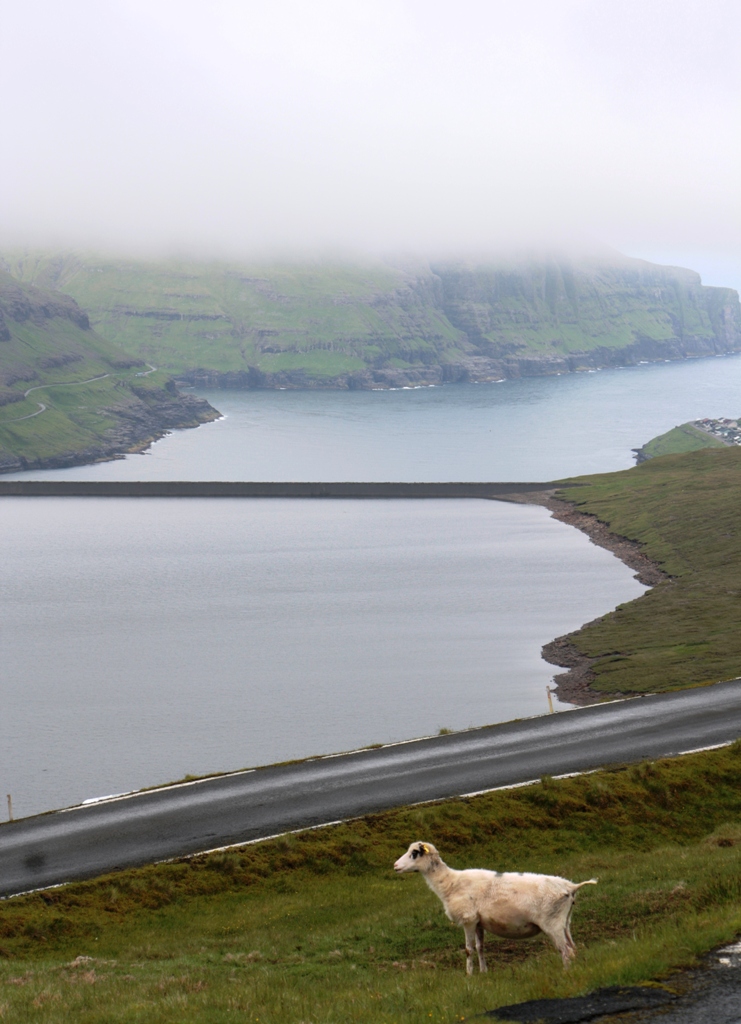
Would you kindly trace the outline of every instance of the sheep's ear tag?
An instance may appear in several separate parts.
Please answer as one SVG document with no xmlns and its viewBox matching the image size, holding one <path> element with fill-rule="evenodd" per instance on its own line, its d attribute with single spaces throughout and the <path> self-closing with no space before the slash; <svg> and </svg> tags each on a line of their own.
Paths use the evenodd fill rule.
<svg viewBox="0 0 741 1024">
<path fill-rule="evenodd" d="M 420 845 L 420 852 L 425 854 L 429 854 L 429 849 L 428 845 L 424 843 Z"/>
</svg>

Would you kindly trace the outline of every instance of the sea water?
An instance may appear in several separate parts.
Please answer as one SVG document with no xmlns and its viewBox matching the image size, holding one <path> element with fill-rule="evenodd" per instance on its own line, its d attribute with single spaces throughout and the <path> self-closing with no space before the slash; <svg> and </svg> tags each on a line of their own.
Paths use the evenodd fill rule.
<svg viewBox="0 0 741 1024">
<path fill-rule="evenodd" d="M 462 384 L 392 391 L 200 391 L 223 415 L 223 419 L 192 430 L 175 431 L 142 454 L 95 466 L 14 475 L 29 478 L 125 480 L 136 479 L 170 480 L 547 481 L 574 475 L 623 469 L 633 465 L 633 449 L 682 422 L 703 417 L 737 416 L 741 411 L 741 355 L 483 384 Z"/>
</svg>

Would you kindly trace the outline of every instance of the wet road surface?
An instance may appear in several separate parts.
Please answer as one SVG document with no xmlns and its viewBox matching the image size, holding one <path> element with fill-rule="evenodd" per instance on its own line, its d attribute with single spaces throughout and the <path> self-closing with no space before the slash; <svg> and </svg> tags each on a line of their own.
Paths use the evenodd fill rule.
<svg viewBox="0 0 741 1024">
<path fill-rule="evenodd" d="M 617 702 L 447 735 L 190 782 L 0 824 L 0 895 L 9 895 L 73 880 L 88 878 L 113 870 L 201 852 L 419 802 L 454 797 L 535 780 L 546 774 L 557 776 L 616 764 L 668 756 L 732 741 L 741 736 L 741 679 L 713 686 Z"/>
</svg>

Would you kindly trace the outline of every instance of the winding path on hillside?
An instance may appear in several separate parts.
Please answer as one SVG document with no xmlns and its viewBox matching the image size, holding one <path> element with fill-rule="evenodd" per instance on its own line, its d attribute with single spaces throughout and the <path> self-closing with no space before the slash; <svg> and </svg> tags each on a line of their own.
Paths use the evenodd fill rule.
<svg viewBox="0 0 741 1024">
<path fill-rule="evenodd" d="M 589 771 L 610 765 L 674 755 L 730 742 L 741 736 L 741 679 L 706 687 L 615 702 L 458 733 L 194 781 L 140 793 L 108 798 L 81 806 L 0 825 L 0 895 L 8 895 L 130 867 L 261 839 L 288 831 L 319 826 L 412 803 L 468 795 L 495 788 L 522 785 L 548 774 L 555 776 Z"/>
<path fill-rule="evenodd" d="M 35 386 L 30 388 L 24 392 L 24 399 L 34 391 L 54 387 L 72 387 L 90 383 L 99 380 L 107 378 L 111 375 L 107 373 L 83 381 L 73 382 L 58 382 Z M 5 421 L 5 423 L 15 423 L 35 417 L 47 410 L 47 406 L 44 403 L 38 402 L 39 408 L 35 412 L 10 420 Z"/>
<path fill-rule="evenodd" d="M 65 386 L 72 387 L 90 383 L 107 378 L 111 375 L 107 373 L 83 381 L 73 382 L 56 382 L 32 387 L 25 391 L 23 397 L 26 399 L 31 392 L 52 387 L 61 387 Z M 46 411 L 48 407 L 43 402 L 37 402 L 39 407 L 35 412 L 9 420 L 5 421 L 3 425 L 7 424 L 20 422 L 37 416 Z M 134 374 L 137 377 L 145 377 L 157 371 L 158 368 L 147 363 L 149 370 Z"/>
</svg>

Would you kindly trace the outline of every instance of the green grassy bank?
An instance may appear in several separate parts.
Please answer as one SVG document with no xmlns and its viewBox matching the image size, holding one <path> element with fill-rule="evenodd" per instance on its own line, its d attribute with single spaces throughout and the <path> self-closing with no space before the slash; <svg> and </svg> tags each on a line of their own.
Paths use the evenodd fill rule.
<svg viewBox="0 0 741 1024">
<path fill-rule="evenodd" d="M 669 431 L 650 440 L 639 450 L 644 460 L 670 454 L 680 454 L 705 448 L 725 447 L 723 441 L 689 423 L 685 423 L 673 428 Z"/>
<path fill-rule="evenodd" d="M 640 597 L 577 631 L 571 637 L 578 651 L 594 660 L 592 689 L 607 694 L 618 692 L 658 692 L 741 676 L 741 449 L 714 447 L 683 454 L 655 458 L 625 472 L 574 478 L 583 485 L 560 495 L 607 524 L 613 533 L 640 542 L 645 553 L 672 577 Z"/>
<path fill-rule="evenodd" d="M 119 874 L 0 902 L 0 1020 L 85 1024 L 260 1021 L 264 1024 L 362 1024 L 461 1020 L 496 1006 L 535 997 L 578 994 L 598 986 L 658 979 L 741 930 L 741 742 L 721 750 L 563 780 L 545 780 L 531 787 L 396 811 L 346 824 L 184 861 Z M 446 921 L 440 903 L 418 876 L 394 877 L 391 864 L 414 838 L 435 841 L 451 866 L 543 871 L 581 880 L 597 875 L 601 883 L 580 892 L 572 926 L 580 956 L 567 974 L 554 950 L 541 938 L 519 943 L 489 940 L 489 975 L 465 977 L 461 932 Z"/>
</svg>

